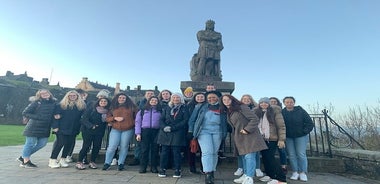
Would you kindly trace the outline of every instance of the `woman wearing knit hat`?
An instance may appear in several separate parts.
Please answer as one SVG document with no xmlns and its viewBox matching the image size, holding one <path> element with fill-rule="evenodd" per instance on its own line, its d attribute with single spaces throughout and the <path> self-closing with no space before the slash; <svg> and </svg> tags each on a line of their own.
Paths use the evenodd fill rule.
<svg viewBox="0 0 380 184">
<path fill-rule="evenodd" d="M 267 175 L 259 180 L 263 181 L 267 181 L 269 184 L 286 183 L 286 176 L 282 170 L 279 162 L 275 158 L 275 153 L 278 148 L 284 148 L 285 144 L 286 134 L 284 120 L 281 113 L 281 108 L 277 106 L 270 106 L 270 99 L 266 97 L 259 99 L 259 106 L 254 108 L 254 113 L 260 118 L 259 129 L 261 134 L 264 138 L 268 149 L 261 151 L 263 163 Z"/>
<path fill-rule="evenodd" d="M 184 93 L 184 99 L 186 104 L 192 100 L 193 94 L 193 89 L 192 87 L 188 87 L 184 90 L 183 95 Z"/>
<path fill-rule="evenodd" d="M 173 93 L 169 102 L 168 106 L 164 106 L 160 120 L 160 129 L 158 134 L 157 143 L 161 145 L 160 162 L 160 169 L 158 176 L 161 177 L 166 177 L 166 171 L 168 168 L 169 159 L 171 159 L 169 156 L 170 151 L 172 150 L 173 162 L 175 169 L 173 177 L 176 178 L 181 178 L 181 164 L 182 160 L 181 151 L 182 147 L 186 145 L 186 130 L 187 124 L 189 117 L 189 113 L 187 108 L 184 102 L 184 98 L 181 93 Z"/>
<path fill-rule="evenodd" d="M 104 89 L 100 90 L 96 96 L 97 98 L 106 97 L 104 98 L 109 98 L 110 91 L 107 90 L 107 89 Z"/>
</svg>

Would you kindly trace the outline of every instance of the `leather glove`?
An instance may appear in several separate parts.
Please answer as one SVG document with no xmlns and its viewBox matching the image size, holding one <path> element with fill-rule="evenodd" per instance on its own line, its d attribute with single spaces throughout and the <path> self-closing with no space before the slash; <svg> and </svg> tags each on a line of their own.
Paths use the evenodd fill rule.
<svg viewBox="0 0 380 184">
<path fill-rule="evenodd" d="M 165 126 L 163 130 L 165 132 L 171 132 L 171 127 L 169 126 Z"/>
</svg>

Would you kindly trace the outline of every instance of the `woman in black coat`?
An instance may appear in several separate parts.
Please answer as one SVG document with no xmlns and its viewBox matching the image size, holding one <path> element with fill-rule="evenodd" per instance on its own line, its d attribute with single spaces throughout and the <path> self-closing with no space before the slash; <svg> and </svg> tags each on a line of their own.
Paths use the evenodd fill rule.
<svg viewBox="0 0 380 184">
<path fill-rule="evenodd" d="M 160 120 L 160 128 L 157 143 L 161 145 L 160 162 L 160 167 L 161 169 L 158 175 L 160 177 L 166 177 L 166 170 L 168 166 L 170 149 L 172 151 L 173 159 L 175 170 L 173 177 L 177 178 L 181 178 L 181 151 L 182 147 L 186 145 L 187 125 L 189 117 L 189 113 L 187 108 L 184 102 L 184 97 L 179 93 L 172 94 L 170 102 L 169 101 L 168 106 L 164 107 Z"/>
<path fill-rule="evenodd" d="M 21 162 L 20 167 L 29 168 L 38 167 L 30 161 L 30 156 L 42 148 L 47 144 L 50 133 L 51 126 L 53 119 L 53 115 L 55 107 L 56 100 L 53 96 L 50 91 L 45 89 L 42 89 L 37 91 L 35 96 L 30 98 L 31 102 L 25 109 L 22 113 L 23 117 L 29 119 L 24 130 L 23 134 L 26 138 L 25 145 L 24 144 L 22 155 L 17 160 Z"/>
</svg>

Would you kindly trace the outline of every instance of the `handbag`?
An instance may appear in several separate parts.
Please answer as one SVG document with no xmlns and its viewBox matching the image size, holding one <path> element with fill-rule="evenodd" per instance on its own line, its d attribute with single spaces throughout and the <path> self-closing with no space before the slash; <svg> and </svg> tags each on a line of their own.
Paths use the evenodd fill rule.
<svg viewBox="0 0 380 184">
<path fill-rule="evenodd" d="M 193 153 L 197 153 L 199 148 L 199 145 L 197 139 L 192 139 L 190 142 L 190 152 Z"/>
</svg>

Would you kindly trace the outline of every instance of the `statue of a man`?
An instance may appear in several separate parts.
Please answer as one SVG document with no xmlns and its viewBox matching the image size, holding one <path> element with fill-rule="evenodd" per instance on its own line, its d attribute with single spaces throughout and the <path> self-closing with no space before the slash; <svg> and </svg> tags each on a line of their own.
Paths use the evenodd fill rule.
<svg viewBox="0 0 380 184">
<path fill-rule="evenodd" d="M 218 32 L 214 31 L 214 28 L 215 22 L 209 19 L 206 23 L 206 29 L 202 30 L 197 33 L 197 38 L 199 43 L 199 47 L 197 57 L 198 57 L 197 72 L 198 75 L 208 76 L 212 76 L 221 77 L 220 66 L 220 53 L 223 48 L 222 39 L 222 35 Z"/>
</svg>

